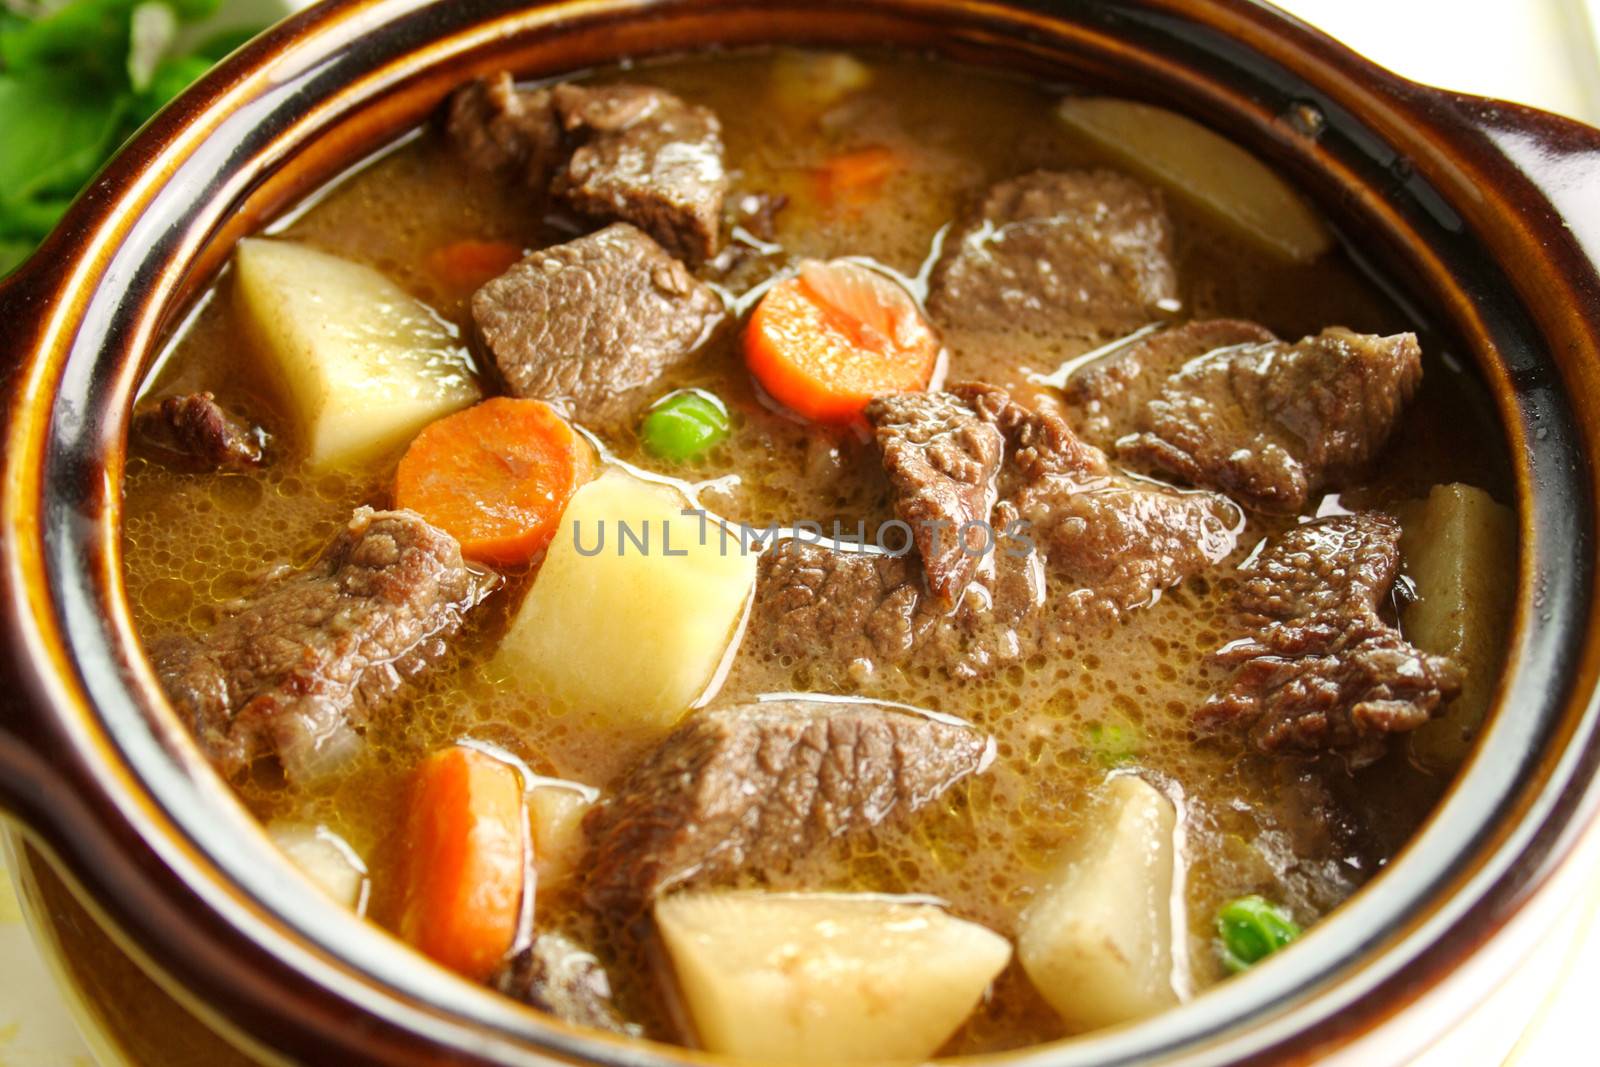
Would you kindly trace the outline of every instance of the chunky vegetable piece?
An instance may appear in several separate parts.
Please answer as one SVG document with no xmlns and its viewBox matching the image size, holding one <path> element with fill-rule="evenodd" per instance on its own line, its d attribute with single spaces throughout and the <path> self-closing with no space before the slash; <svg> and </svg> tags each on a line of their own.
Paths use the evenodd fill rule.
<svg viewBox="0 0 1600 1067">
<path fill-rule="evenodd" d="M 825 53 L 785 50 L 773 57 L 771 71 L 771 99 L 775 107 L 793 122 L 814 121 L 822 113 L 870 85 L 873 77 L 871 68 L 858 59 L 845 53 Z"/>
<path fill-rule="evenodd" d="M 596 800 L 595 791 L 573 784 L 537 784 L 529 793 L 527 798 L 535 857 L 534 865 L 541 893 L 565 881 L 573 872 L 582 858 L 585 847 L 582 825 L 583 819 Z"/>
<path fill-rule="evenodd" d="M 1510 610 L 1516 577 L 1516 528 L 1513 514 L 1480 489 L 1460 484 L 1435 486 L 1425 502 L 1402 507 L 1401 553 L 1404 567 L 1413 583 L 1417 597 L 1402 610 L 1402 622 L 1407 637 L 1426 652 L 1450 657 L 1463 671 L 1461 691 L 1443 713 L 1411 734 L 1412 756 L 1434 771 L 1446 772 L 1458 766 L 1466 756 L 1491 702 L 1505 653 Z"/>
<path fill-rule="evenodd" d="M 292 823 L 278 823 L 268 827 L 268 836 L 290 861 L 331 899 L 358 914 L 364 914 L 370 887 L 367 867 L 357 852 L 342 838 L 326 827 Z"/>
<path fill-rule="evenodd" d="M 1302 931 L 1285 909 L 1268 901 L 1259 895 L 1250 895 L 1227 902 L 1218 912 L 1216 926 L 1223 964 L 1230 973 L 1240 973 L 1298 939 Z"/>
<path fill-rule="evenodd" d="M 933 1054 L 963 1022 L 1011 957 L 1007 940 L 977 924 L 953 918 L 938 906 L 887 897 L 726 891 L 679 894 L 655 905 L 656 922 L 701 1041 L 710 1051 L 757 1061 L 807 1061 L 836 1064 L 924 1058 Z"/>
<path fill-rule="evenodd" d="M 515 242 L 496 240 L 469 239 L 454 242 L 436 249 L 429 258 L 428 263 L 432 273 L 447 286 L 462 293 L 471 293 L 504 273 L 523 258 L 523 248 Z"/>
<path fill-rule="evenodd" d="M 938 365 L 942 344 L 908 292 L 886 277 L 857 264 L 841 260 L 826 262 L 804 261 L 798 274 L 773 286 L 754 309 L 745 340 L 746 363 L 761 385 L 776 401 L 806 417 L 821 422 L 846 423 L 858 419 L 869 400 L 878 395 L 926 389 Z"/>
<path fill-rule="evenodd" d="M 662 458 L 679 462 L 696 458 L 709 451 L 728 437 L 730 430 L 729 416 L 726 408 L 716 396 L 701 390 L 688 389 L 671 393 L 653 406 L 642 421 L 640 435 L 642 442 L 649 451 Z"/>
<path fill-rule="evenodd" d="M 879 192 L 888 180 L 908 167 L 910 162 L 886 146 L 874 145 L 836 155 L 826 161 L 813 173 L 818 197 L 824 204 L 859 209 L 869 203 Z"/>
<path fill-rule="evenodd" d="M 1315 211 L 1282 179 L 1250 153 L 1203 126 L 1181 115 L 1145 104 L 1111 98 L 1069 97 L 1059 103 L 1058 113 L 1063 122 L 1110 157 L 1117 165 L 1160 184 L 1169 192 L 1210 214 L 1215 220 L 1286 260 L 1306 263 L 1319 257 L 1332 246 L 1329 231 Z"/>
<path fill-rule="evenodd" d="M 560 515 L 575 490 L 593 474 L 593 448 L 562 418 L 543 401 L 496 397 L 430 424 L 419 434 L 398 464 L 395 494 L 397 506 L 413 510 L 457 539 L 466 558 L 501 566 L 524 565 L 545 549 L 555 534 Z"/>
<path fill-rule="evenodd" d="M 1146 1017 L 1178 1002 L 1172 949 L 1175 864 L 1174 830 L 1177 817 L 1172 802 L 1139 777 L 1122 776 L 1111 779 L 1100 824 L 1063 862 L 1022 918 L 1018 939 L 1018 957 L 1037 989 L 1075 1032 Z"/>
<path fill-rule="evenodd" d="M 755 578 L 756 554 L 705 514 L 683 514 L 690 504 L 675 490 L 613 470 L 579 490 L 570 502 L 536 580 L 501 645 L 499 659 L 507 672 L 542 689 L 560 706 L 593 714 L 602 721 L 656 732 L 668 729 L 700 698 L 717 675 L 740 626 Z"/>
<path fill-rule="evenodd" d="M 518 928 L 528 870 L 523 789 L 518 772 L 510 765 L 479 749 L 458 744 L 428 757 L 414 773 L 408 804 L 404 843 L 406 848 L 403 902 L 397 927 L 403 937 L 433 959 L 473 980 L 486 981 L 512 947 Z"/>
<path fill-rule="evenodd" d="M 234 259 L 238 302 L 285 394 L 314 470 L 354 466 L 402 444 L 429 422 L 473 403 L 480 396 L 468 356 L 454 328 L 374 269 L 308 247 L 274 239 L 242 240 Z"/>
</svg>

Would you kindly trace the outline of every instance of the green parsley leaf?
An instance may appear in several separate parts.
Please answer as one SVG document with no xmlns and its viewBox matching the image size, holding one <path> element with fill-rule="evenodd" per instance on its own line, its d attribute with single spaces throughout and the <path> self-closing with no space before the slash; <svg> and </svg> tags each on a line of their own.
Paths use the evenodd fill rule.
<svg viewBox="0 0 1600 1067">
<path fill-rule="evenodd" d="M 83 186 L 121 140 L 130 99 L 122 92 L 110 94 L 66 71 L 46 68 L 0 74 L 0 127 L 6 132 L 0 139 L 0 204 L 18 205 L 41 193 L 73 193 Z"/>
<path fill-rule="evenodd" d="M 33 243 L 0 240 L 0 279 L 9 274 L 24 261 L 31 253 L 34 247 Z"/>
<path fill-rule="evenodd" d="M 55 196 L 34 198 L 10 204 L 0 204 L 0 240 L 28 240 L 36 243 L 44 238 L 58 223 L 70 204 L 70 196 Z"/>
</svg>

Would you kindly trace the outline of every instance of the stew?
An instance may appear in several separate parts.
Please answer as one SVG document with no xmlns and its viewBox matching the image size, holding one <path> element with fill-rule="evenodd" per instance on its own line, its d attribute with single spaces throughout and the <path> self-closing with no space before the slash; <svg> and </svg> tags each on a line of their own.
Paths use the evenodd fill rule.
<svg viewBox="0 0 1600 1067">
<path fill-rule="evenodd" d="M 1393 860 L 1463 761 L 1492 701 L 1506 641 L 1516 552 L 1508 461 L 1487 396 L 1447 337 L 1390 298 L 1301 197 L 1259 161 L 1187 119 L 1148 107 L 899 56 L 777 51 L 685 59 L 532 87 L 500 74 L 461 87 L 434 122 L 240 247 L 208 297 L 173 335 L 136 411 L 126 478 L 126 577 L 139 627 L 173 707 L 292 862 L 330 895 L 445 966 L 570 1023 L 764 1060 L 803 1050 L 825 1063 L 1019 1048 L 1156 1014 L 1285 949 Z"/>
</svg>

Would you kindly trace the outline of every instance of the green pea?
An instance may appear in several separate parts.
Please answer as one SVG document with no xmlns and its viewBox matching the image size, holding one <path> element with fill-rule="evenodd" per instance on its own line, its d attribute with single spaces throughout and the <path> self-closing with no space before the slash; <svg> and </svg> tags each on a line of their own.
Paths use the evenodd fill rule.
<svg viewBox="0 0 1600 1067">
<path fill-rule="evenodd" d="M 1140 737 L 1138 729 L 1131 724 L 1112 722 L 1098 722 L 1089 725 L 1085 732 L 1087 749 L 1095 761 L 1105 768 L 1110 769 L 1133 762 L 1140 748 Z"/>
<path fill-rule="evenodd" d="M 647 450 L 664 459 L 682 462 L 700 456 L 728 437 L 730 430 L 728 411 L 719 398 L 703 390 L 687 389 L 668 394 L 652 406 L 641 424 L 640 437 Z"/>
<path fill-rule="evenodd" d="M 1230 973 L 1239 973 L 1285 947 L 1300 937 L 1302 930 L 1285 909 L 1257 895 L 1248 895 L 1228 902 L 1217 912 L 1216 927 L 1220 942 L 1222 963 Z"/>
</svg>

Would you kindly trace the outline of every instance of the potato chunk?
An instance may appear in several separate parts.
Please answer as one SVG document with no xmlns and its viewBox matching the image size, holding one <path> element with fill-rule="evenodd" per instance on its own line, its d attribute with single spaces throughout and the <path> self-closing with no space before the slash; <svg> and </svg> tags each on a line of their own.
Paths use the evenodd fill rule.
<svg viewBox="0 0 1600 1067">
<path fill-rule="evenodd" d="M 406 443 L 427 423 L 475 402 L 480 396 L 469 358 L 453 327 L 374 269 L 301 245 L 274 239 L 247 239 L 239 243 L 234 262 L 239 303 L 292 411 L 312 469 L 329 469 L 354 465 Z"/>
<path fill-rule="evenodd" d="M 823 112 L 870 85 L 873 77 L 872 70 L 857 58 L 845 53 L 782 50 L 772 58 L 770 101 L 785 115 L 795 121 L 812 121 Z"/>
<path fill-rule="evenodd" d="M 597 791 L 571 783 L 540 779 L 535 781 L 526 798 L 534 847 L 534 861 L 538 890 L 542 892 L 564 883 L 578 865 L 585 848 L 581 822 L 597 798 Z"/>
<path fill-rule="evenodd" d="M 1110 98 L 1068 97 L 1057 106 L 1060 119 L 1121 167 L 1163 186 L 1166 191 L 1211 215 L 1215 220 L 1280 257 L 1295 262 L 1311 262 L 1332 246 L 1329 231 L 1319 216 L 1283 179 L 1243 148 L 1184 116 L 1145 104 Z"/>
<path fill-rule="evenodd" d="M 682 994 L 704 1045 L 711 1051 L 753 1060 L 806 1061 L 829 1064 L 922 1058 L 932 1055 L 964 1021 L 1011 957 L 1010 943 L 984 927 L 954 918 L 934 905 L 888 897 L 726 891 L 680 894 L 658 902 L 654 914 Z"/>
<path fill-rule="evenodd" d="M 1038 990 L 1076 1032 L 1149 1016 L 1178 1002 L 1174 971 L 1172 908 L 1174 903 L 1176 813 L 1170 800 L 1137 776 L 1122 776 L 1111 779 L 1100 824 L 1070 853 L 1021 919 L 1017 956 Z"/>
<path fill-rule="evenodd" d="M 1493 699 L 1505 651 L 1517 566 L 1515 516 L 1480 489 L 1460 484 L 1435 486 L 1426 500 L 1401 507 L 1403 564 L 1418 596 L 1401 612 L 1405 636 L 1425 652 L 1452 657 L 1464 674 L 1461 692 L 1438 717 L 1413 732 L 1410 741 L 1412 755 L 1423 765 L 1440 772 L 1452 770 L 1464 760 Z"/>
<path fill-rule="evenodd" d="M 338 835 L 322 825 L 313 826 L 295 823 L 275 823 L 268 827 L 268 836 L 293 864 L 333 900 L 359 914 L 364 913 L 369 889 L 368 870 L 359 855 Z"/>
<path fill-rule="evenodd" d="M 682 513 L 689 506 L 678 491 L 613 470 L 580 489 L 569 502 L 540 571 L 502 643 L 498 657 L 504 669 L 539 686 L 562 708 L 588 713 L 613 724 L 665 731 L 699 700 L 718 675 L 743 620 L 755 579 L 756 555 L 711 520 L 698 517 Z"/>
</svg>

